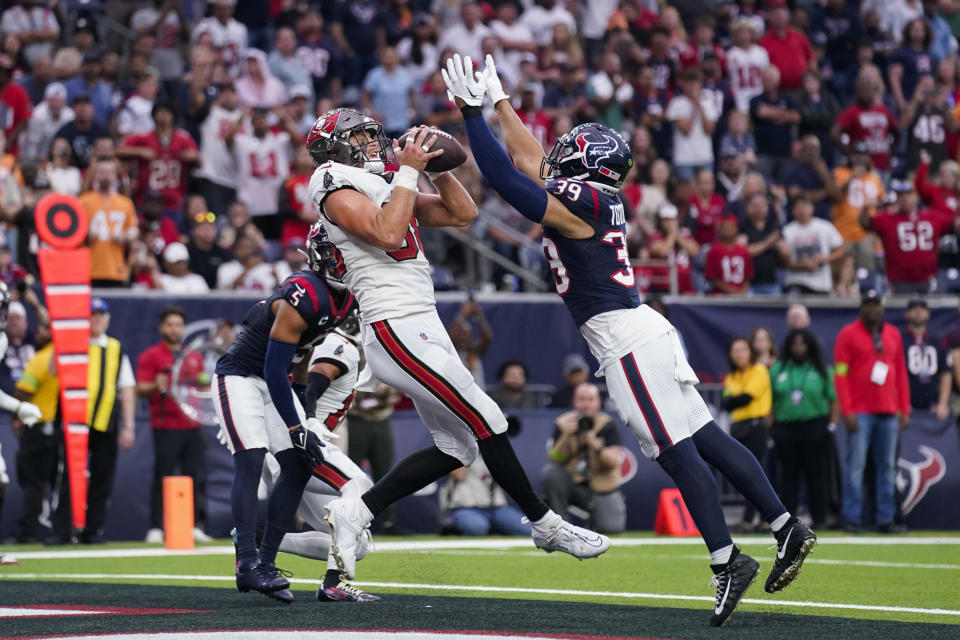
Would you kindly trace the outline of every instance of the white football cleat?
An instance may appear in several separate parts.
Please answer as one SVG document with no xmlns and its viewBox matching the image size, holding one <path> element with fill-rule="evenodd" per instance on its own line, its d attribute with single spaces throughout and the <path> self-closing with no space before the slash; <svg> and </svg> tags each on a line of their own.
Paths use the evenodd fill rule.
<svg viewBox="0 0 960 640">
<path fill-rule="evenodd" d="M 323 519 L 329 524 L 331 541 L 330 550 L 334 557 L 339 571 L 349 579 L 355 579 L 356 562 L 362 539 L 369 523 L 363 515 L 364 506 L 361 500 L 338 498 L 324 506 L 326 513 Z"/>
<path fill-rule="evenodd" d="M 213 542 L 213 538 L 206 534 L 203 530 L 198 527 L 194 527 L 192 533 L 195 542 L 200 543 L 206 543 Z"/>
<path fill-rule="evenodd" d="M 609 548 L 611 543 L 608 537 L 590 530 L 570 524 L 551 511 L 547 516 L 537 523 L 532 523 L 532 535 L 535 545 L 549 553 L 556 551 L 561 551 L 582 560 L 599 556 Z"/>
<path fill-rule="evenodd" d="M 164 534 L 162 529 L 156 528 L 152 528 L 148 530 L 145 538 L 145 542 L 149 544 L 163 544 L 164 540 Z"/>
</svg>

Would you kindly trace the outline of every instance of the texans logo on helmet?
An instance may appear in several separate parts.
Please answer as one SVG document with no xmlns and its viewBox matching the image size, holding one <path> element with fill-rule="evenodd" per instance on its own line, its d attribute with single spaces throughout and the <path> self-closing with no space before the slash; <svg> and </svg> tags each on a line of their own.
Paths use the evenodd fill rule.
<svg viewBox="0 0 960 640">
<path fill-rule="evenodd" d="M 575 142 L 581 154 L 581 160 L 586 168 L 597 169 L 600 162 L 609 157 L 620 147 L 619 141 L 595 130 L 587 130 L 577 135 Z M 610 175 L 614 178 L 619 177 Z"/>
<path fill-rule="evenodd" d="M 913 509 L 925 496 L 930 488 L 941 480 L 946 472 L 946 461 L 940 452 L 928 446 L 920 445 L 918 449 L 924 460 L 918 463 L 908 461 L 902 458 L 897 463 L 900 470 L 896 480 L 897 487 L 904 495 L 901 507 L 904 514 L 910 513 Z"/>
</svg>

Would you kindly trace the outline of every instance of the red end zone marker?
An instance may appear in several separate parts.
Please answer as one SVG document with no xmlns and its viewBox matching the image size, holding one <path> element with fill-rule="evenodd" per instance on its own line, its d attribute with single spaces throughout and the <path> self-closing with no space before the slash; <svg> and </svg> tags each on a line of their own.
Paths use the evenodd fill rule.
<svg viewBox="0 0 960 640">
<path fill-rule="evenodd" d="M 85 523 L 87 484 L 86 474 L 88 441 L 87 408 L 87 368 L 89 347 L 90 291 L 90 262 L 89 249 L 83 246 L 86 240 L 89 222 L 82 206 L 75 197 L 52 193 L 40 199 L 35 208 L 35 224 L 41 244 L 38 259 L 47 307 L 49 311 L 57 370 L 60 381 L 60 402 L 70 487 L 73 527 L 82 528 Z"/>
</svg>

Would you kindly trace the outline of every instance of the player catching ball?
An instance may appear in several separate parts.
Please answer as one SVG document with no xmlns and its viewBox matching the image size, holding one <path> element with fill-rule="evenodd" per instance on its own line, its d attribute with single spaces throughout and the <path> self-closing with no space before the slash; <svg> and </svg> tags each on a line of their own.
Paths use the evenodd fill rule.
<svg viewBox="0 0 960 640">
<path fill-rule="evenodd" d="M 765 585 L 768 592 L 780 591 L 794 579 L 817 540 L 812 531 L 786 511 L 752 453 L 718 427 L 694 386 L 698 381 L 683 353 L 676 330 L 663 316 L 640 302 L 626 246 L 624 208 L 618 193 L 633 163 L 627 142 L 611 128 L 595 123 L 582 124 L 559 138 L 548 157 L 517 116 L 503 90 L 491 56 L 487 55 L 485 71 L 475 74 L 471 60 L 455 54 L 442 72 L 447 87 L 461 109 L 473 154 L 482 174 L 499 195 L 525 217 L 543 225 L 543 246 L 557 289 L 599 365 L 621 417 L 637 437 L 646 456 L 657 461 L 676 483 L 708 547 L 717 591 L 712 627 L 726 622 L 759 572 L 759 564 L 734 546 L 725 522 L 717 486 L 708 461 L 759 509 L 771 526 L 778 544 L 777 559 Z M 480 108 L 485 92 L 495 106 L 513 163 L 487 126 Z"/>
<path fill-rule="evenodd" d="M 337 109 L 320 116 L 307 138 L 307 147 L 318 166 L 308 186 L 334 249 L 344 283 L 357 298 L 365 328 L 364 352 L 374 377 L 410 396 L 436 444 L 407 456 L 358 500 L 341 498 L 327 505 L 333 552 L 347 578 L 355 576 L 356 549 L 365 528 L 385 507 L 482 456 L 495 481 L 515 500 L 532 524 L 534 544 L 548 551 L 560 550 L 580 558 L 595 557 L 609 547 L 608 538 L 566 523 L 537 497 L 506 436 L 507 422 L 496 403 L 480 389 L 458 355 L 437 313 L 429 263 L 420 246 L 419 227 L 465 227 L 477 217 L 477 206 L 459 181 L 448 171 L 467 158 L 461 146 L 446 134 L 425 128 L 410 132 L 392 146 L 400 169 L 394 173 L 382 173 L 392 151 L 379 122 L 353 109 Z M 441 171 L 431 177 L 438 194 L 421 194 L 416 187 L 420 172 Z"/>
</svg>

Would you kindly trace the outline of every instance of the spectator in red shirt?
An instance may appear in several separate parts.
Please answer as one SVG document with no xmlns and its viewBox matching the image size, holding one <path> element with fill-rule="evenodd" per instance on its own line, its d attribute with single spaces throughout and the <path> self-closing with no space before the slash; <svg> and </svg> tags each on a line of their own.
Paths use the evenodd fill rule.
<svg viewBox="0 0 960 640">
<path fill-rule="evenodd" d="M 11 80 L 15 66 L 10 57 L 4 54 L 0 54 L 0 114 L 6 141 L 5 149 L 0 149 L 0 151 L 11 154 L 18 154 L 18 139 L 21 133 L 26 126 L 32 113 L 30 100 L 25 88 Z"/>
<path fill-rule="evenodd" d="M 814 55 L 808 38 L 801 32 L 789 26 L 790 14 L 785 0 L 774 0 L 766 4 L 772 8 L 769 17 L 768 30 L 759 41 L 759 45 L 763 47 L 768 53 L 771 64 L 778 68 L 781 74 L 781 89 L 788 92 L 799 90 L 802 86 L 803 75 L 807 70 L 815 69 Z"/>
<path fill-rule="evenodd" d="M 897 193 L 896 210 L 881 212 L 872 218 L 865 209 L 860 215 L 860 224 L 866 229 L 872 231 L 880 238 L 886 259 L 887 280 L 896 294 L 931 292 L 936 281 L 938 263 L 939 241 L 941 236 L 957 228 L 957 219 L 951 213 L 932 209 L 918 210 L 919 198 L 911 183 L 894 179 L 891 183 L 891 190 Z"/>
<path fill-rule="evenodd" d="M 181 227 L 184 197 L 186 193 L 189 167 L 199 161 L 198 149 L 192 137 L 183 129 L 175 128 L 175 113 L 173 107 L 166 103 L 158 103 L 153 107 L 152 116 L 156 127 L 149 133 L 128 135 L 116 152 L 119 157 L 134 158 L 138 160 L 138 177 L 134 200 L 141 205 L 147 191 L 159 191 L 164 195 L 163 213 Z"/>
<path fill-rule="evenodd" d="M 717 231 L 717 241 L 711 245 L 706 258 L 705 277 L 711 285 L 713 294 L 744 294 L 748 291 L 749 282 L 753 275 L 753 262 L 747 247 L 736 243 L 738 224 L 736 216 L 729 216 L 720 221 Z"/>
<path fill-rule="evenodd" d="M 880 102 L 881 84 L 878 70 L 871 65 L 863 68 L 858 76 L 855 87 L 855 103 L 841 112 L 831 131 L 831 137 L 836 145 L 847 153 L 856 143 L 864 142 L 871 157 L 872 164 L 884 178 L 888 177 L 891 164 L 891 150 L 894 146 L 897 136 L 898 123 L 889 109 Z"/>
<path fill-rule="evenodd" d="M 156 257 L 161 256 L 167 246 L 179 241 L 179 234 L 176 225 L 170 218 L 163 215 L 164 195 L 158 191 L 148 191 L 144 196 L 144 200 L 139 212 L 141 238 Z"/>
<path fill-rule="evenodd" d="M 931 155 L 925 150 L 920 150 L 920 163 L 915 175 L 914 185 L 923 203 L 929 207 L 957 215 L 960 211 L 960 167 L 955 161 L 945 160 L 940 163 L 936 184 L 928 181 L 931 164 Z"/>
<path fill-rule="evenodd" d="M 177 357 L 180 353 L 185 323 L 185 312 L 181 307 L 166 307 L 160 314 L 158 330 L 162 341 L 144 350 L 137 362 L 137 394 L 148 399 L 154 448 L 155 463 L 151 493 L 150 528 L 146 537 L 146 543 L 163 543 L 163 520 L 162 481 L 165 476 L 176 475 L 178 466 L 181 474 L 188 475 L 193 479 L 195 522 L 200 522 L 202 496 L 201 491 L 204 475 L 204 440 L 201 426 L 186 416 L 170 393 L 171 372 Z M 199 526 L 194 529 L 194 538 L 200 540 L 207 537 Z M 203 365 L 199 363 L 199 372 Z"/>
<path fill-rule="evenodd" d="M 846 463 L 843 470 L 843 505 L 844 529 L 849 532 L 862 532 L 863 476 L 868 451 L 872 451 L 876 476 L 876 516 L 878 531 L 885 533 L 894 533 L 896 455 L 898 431 L 907 427 L 911 409 L 909 383 L 900 332 L 891 324 L 883 321 L 884 308 L 881 296 L 874 290 L 869 290 L 862 297 L 859 319 L 847 325 L 838 333 L 834 348 L 836 392 L 848 434 Z"/>
<path fill-rule="evenodd" d="M 716 228 L 726 208 L 726 203 L 722 196 L 715 191 L 715 181 L 712 171 L 708 169 L 702 169 L 696 173 L 693 185 L 693 193 L 690 199 L 690 216 L 695 219 L 694 237 L 699 244 L 707 244 L 713 242 L 716 237 Z"/>
<path fill-rule="evenodd" d="M 308 186 L 314 171 L 315 165 L 309 153 L 304 146 L 300 146 L 295 154 L 292 167 L 293 172 L 284 182 L 280 189 L 279 204 L 279 210 L 283 218 L 280 237 L 282 246 L 287 246 L 290 241 L 295 238 L 303 239 L 308 236 L 310 226 L 318 220 L 318 211 L 309 195 Z"/>
</svg>

